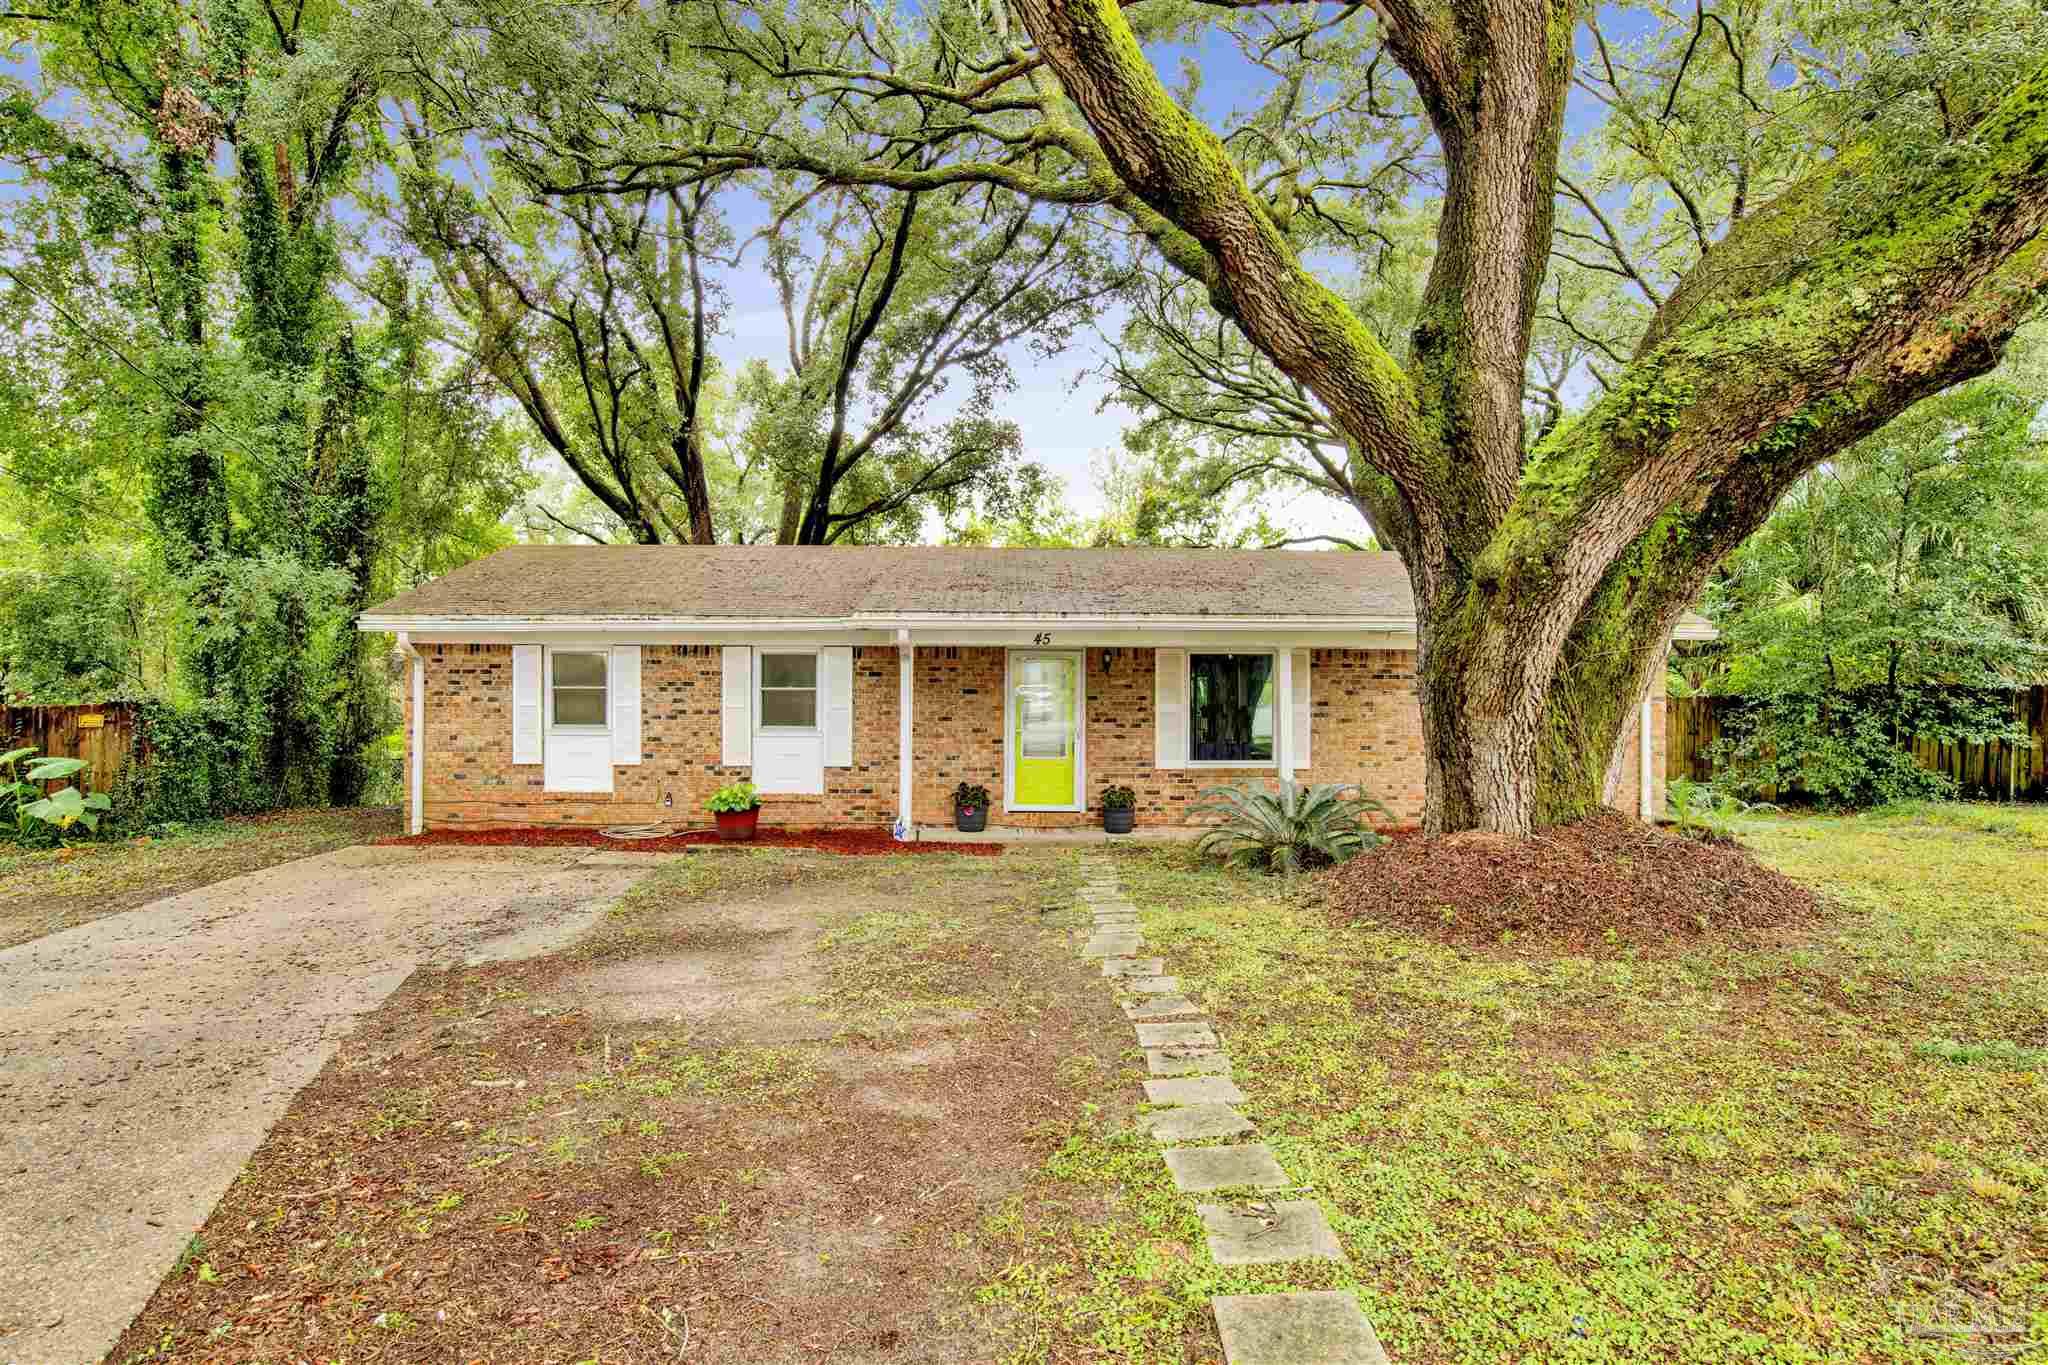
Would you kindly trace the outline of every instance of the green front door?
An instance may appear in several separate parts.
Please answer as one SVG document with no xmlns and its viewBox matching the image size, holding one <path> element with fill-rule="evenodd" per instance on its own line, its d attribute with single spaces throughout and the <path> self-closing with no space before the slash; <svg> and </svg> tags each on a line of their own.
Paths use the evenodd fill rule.
<svg viewBox="0 0 2048 1365">
<path fill-rule="evenodd" d="M 1078 805 L 1078 705 L 1079 661 L 1071 655 L 1021 654 L 1013 657 L 1009 708 L 1013 808 L 1070 807 Z"/>
</svg>

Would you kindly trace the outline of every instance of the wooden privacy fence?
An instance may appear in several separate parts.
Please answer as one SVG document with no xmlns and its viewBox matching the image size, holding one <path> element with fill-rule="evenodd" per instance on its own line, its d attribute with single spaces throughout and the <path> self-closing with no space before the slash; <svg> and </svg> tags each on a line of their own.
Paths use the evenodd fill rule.
<svg viewBox="0 0 2048 1365">
<path fill-rule="evenodd" d="M 2014 693 L 2016 715 L 2027 730 L 2028 738 L 2017 743 L 1961 744 L 1916 738 L 1907 746 L 1921 766 L 1950 776 L 1964 796 L 1998 799 L 2048 799 L 2048 686 L 2037 686 Z M 1722 718 L 1739 704 L 1739 698 L 1721 697 L 1667 698 L 1667 777 L 1707 781 L 1714 775 L 1712 748 L 1723 736 Z"/>
<path fill-rule="evenodd" d="M 0 707 L 0 754 L 26 745 L 38 749 L 38 756 L 83 758 L 91 765 L 86 774 L 92 791 L 110 792 L 130 751 L 136 728 L 136 708 L 131 702 L 85 706 L 56 706 Z"/>
</svg>

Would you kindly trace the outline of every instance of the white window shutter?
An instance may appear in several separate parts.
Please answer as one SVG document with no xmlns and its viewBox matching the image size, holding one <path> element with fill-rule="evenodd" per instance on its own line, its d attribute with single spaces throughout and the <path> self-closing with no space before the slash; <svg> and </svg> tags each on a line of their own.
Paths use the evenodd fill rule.
<svg viewBox="0 0 2048 1365">
<path fill-rule="evenodd" d="M 1294 770 L 1302 773 L 1311 767 L 1311 701 L 1310 668 L 1312 649 L 1302 648 L 1293 651 L 1291 686 L 1292 723 L 1291 741 Z"/>
<path fill-rule="evenodd" d="M 722 649 L 722 766 L 751 766 L 752 717 L 751 713 L 753 652 L 750 647 L 727 646 Z"/>
<path fill-rule="evenodd" d="M 828 647 L 821 648 L 819 673 L 824 726 L 824 765 L 828 767 L 852 767 L 852 704 L 853 682 L 852 650 L 850 646 Z"/>
<path fill-rule="evenodd" d="M 1182 649 L 1157 649 L 1155 655 L 1155 766 L 1162 769 L 1186 768 L 1188 750 L 1187 651 Z"/>
<path fill-rule="evenodd" d="M 642 714 L 641 647 L 633 645 L 612 646 L 610 677 L 612 761 L 616 765 L 639 765 L 642 760 Z"/>
<path fill-rule="evenodd" d="M 513 730 L 512 743 L 514 764 L 540 764 L 543 760 L 543 714 L 542 677 L 543 649 L 537 645 L 514 645 L 512 649 L 512 674 L 513 694 L 512 717 Z"/>
</svg>

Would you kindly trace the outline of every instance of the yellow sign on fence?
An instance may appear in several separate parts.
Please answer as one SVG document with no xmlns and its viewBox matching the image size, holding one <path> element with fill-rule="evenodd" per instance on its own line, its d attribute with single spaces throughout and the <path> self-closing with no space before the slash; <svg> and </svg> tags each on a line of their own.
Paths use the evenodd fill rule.
<svg viewBox="0 0 2048 1365">
<path fill-rule="evenodd" d="M 80 729 L 99 729 L 105 726 L 105 715 L 100 713 L 84 713 L 77 716 L 77 723 Z"/>
</svg>

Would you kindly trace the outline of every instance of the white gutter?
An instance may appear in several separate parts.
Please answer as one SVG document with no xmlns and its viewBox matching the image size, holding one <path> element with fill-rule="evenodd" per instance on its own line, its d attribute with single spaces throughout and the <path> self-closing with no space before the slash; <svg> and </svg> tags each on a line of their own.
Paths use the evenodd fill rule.
<svg viewBox="0 0 2048 1365">
<path fill-rule="evenodd" d="M 424 744 L 425 666 L 423 657 L 412 644 L 408 632 L 400 631 L 397 636 L 397 645 L 402 655 L 408 659 L 412 693 L 408 747 L 408 834 L 416 835 L 423 832 L 424 794 Z"/>
<path fill-rule="evenodd" d="M 495 633 L 534 633 L 572 631 L 813 632 L 841 634 L 853 631 L 898 632 L 915 627 L 945 626 L 958 629 L 1052 627 L 1065 631 L 1096 629 L 1153 629 L 1165 631 L 1266 631 L 1285 626 L 1351 631 L 1408 632 L 1416 628 L 1413 616 L 1149 616 L 1136 614 L 1080 616 L 1046 612 L 1038 613 L 930 613 L 788 618 L 552 615 L 544 616 L 359 616 L 359 631 L 406 632 L 425 635 L 485 630 Z"/>
</svg>

